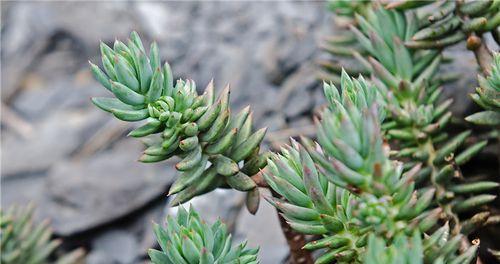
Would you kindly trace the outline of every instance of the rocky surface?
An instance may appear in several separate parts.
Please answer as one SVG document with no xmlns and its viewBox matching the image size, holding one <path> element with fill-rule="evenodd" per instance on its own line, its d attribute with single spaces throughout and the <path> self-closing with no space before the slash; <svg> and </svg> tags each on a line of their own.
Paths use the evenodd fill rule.
<svg viewBox="0 0 500 264">
<path fill-rule="evenodd" d="M 288 246 L 281 230 L 278 220 L 278 216 L 274 208 L 268 203 L 263 200 L 260 205 L 259 210 L 256 215 L 252 215 L 245 209 L 241 210 L 238 216 L 234 232 L 236 241 L 248 241 L 249 246 L 254 247 L 259 247 L 260 259 L 262 263 L 277 263 L 286 260 L 288 252 Z M 262 191 L 263 195 L 271 196 L 270 193 Z"/>
<path fill-rule="evenodd" d="M 174 162 L 158 163 L 153 165 L 130 162 L 137 159 L 137 153 L 141 151 L 142 147 L 140 143 L 132 141 L 118 143 L 112 150 L 96 154 L 90 158 L 61 162 L 52 168 L 46 181 L 46 190 L 50 195 L 51 199 L 46 208 L 46 213 L 53 218 L 56 233 L 67 236 L 110 222 L 115 219 L 122 217 L 146 205 L 151 201 L 160 196 L 165 198 L 167 189 L 175 175 Z M 122 155 L 115 155 L 121 152 L 125 153 Z"/>
<path fill-rule="evenodd" d="M 171 62 L 176 78 L 194 78 L 201 90 L 213 77 L 218 88 L 230 82 L 232 89 L 231 100 L 236 111 L 251 104 L 258 126 L 269 126 L 268 140 L 276 147 L 291 136 L 312 134 L 310 114 L 323 102 L 320 86 L 314 77 L 314 59 L 320 52 L 316 44 L 321 35 L 329 32 L 331 22 L 322 2 L 242 2 L 2 2 L 1 41 L 2 150 L 1 161 L 2 208 L 14 203 L 34 201 L 38 204 L 38 218 L 47 217 L 52 219 L 56 234 L 65 238 L 67 247 L 84 246 L 89 252 L 88 263 L 144 263 L 146 248 L 156 246 L 150 221 L 161 222 L 165 215 L 176 211 L 166 208 L 166 192 L 175 175 L 171 162 L 147 166 L 136 161 L 142 147 L 137 140 L 124 137 L 132 126 L 116 120 L 91 105 L 89 96 L 106 96 L 106 91 L 91 79 L 86 60 L 98 61 L 98 40 L 111 44 L 115 38 L 125 39 L 131 30 L 138 30 L 146 44 L 155 39 L 160 47 L 161 57 Z M 250 216 L 242 207 L 243 195 L 235 191 L 218 191 L 195 199 L 192 203 L 210 222 L 221 216 L 234 232 L 237 241 L 247 238 L 252 246 L 260 245 L 262 263 L 280 263 L 286 256 L 286 244 L 279 230 L 275 212 L 263 201 L 257 216 Z M 471 89 L 470 82 L 460 83 L 458 98 Z M 459 63 L 450 70 L 470 73 L 470 69 Z"/>
</svg>

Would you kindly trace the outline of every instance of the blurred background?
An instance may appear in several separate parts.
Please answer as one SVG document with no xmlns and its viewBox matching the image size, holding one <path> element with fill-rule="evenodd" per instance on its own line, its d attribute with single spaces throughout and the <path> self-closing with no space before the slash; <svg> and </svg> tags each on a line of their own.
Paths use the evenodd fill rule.
<svg viewBox="0 0 500 264">
<path fill-rule="evenodd" d="M 134 126 L 118 120 L 91 105 L 90 96 L 106 96 L 106 90 L 93 80 L 88 69 L 88 59 L 99 64 L 99 40 L 112 45 L 115 38 L 124 40 L 132 30 L 137 30 L 148 47 L 152 39 L 158 42 L 162 59 L 171 63 L 176 78 L 194 79 L 201 91 L 213 77 L 219 90 L 227 83 L 232 84 L 231 105 L 236 111 L 250 104 L 255 114 L 256 127 L 268 126 L 267 146 L 277 146 L 291 136 L 313 134 L 311 116 L 315 108 L 323 103 L 322 88 L 315 76 L 315 59 L 323 55 L 317 44 L 323 35 L 334 34 L 331 18 L 323 2 L 90 2 L 1 2 L 1 207 L 35 201 L 37 219 L 50 218 L 56 235 L 64 239 L 64 248 L 84 247 L 88 253 L 87 262 L 93 264 L 116 264 L 143 263 L 146 259 L 146 249 L 155 246 L 151 222 L 160 222 L 171 210 L 166 207 L 166 193 L 175 176 L 172 161 L 152 165 L 136 162 L 143 145 L 137 140 L 124 137 Z M 279 263 L 287 257 L 287 246 L 279 228 L 276 213 L 263 201 L 257 216 L 252 216 L 242 209 L 244 195 L 235 191 L 216 191 L 193 200 L 193 204 L 210 223 L 220 216 L 229 226 L 238 241 L 247 238 L 251 246 L 260 246 L 261 263 Z M 454 111 L 461 116 L 468 106 L 466 94 L 474 89 L 475 77 L 473 58 L 462 46 L 451 51 L 461 54 L 448 70 L 466 77 L 449 89 L 447 93 L 455 98 Z"/>
</svg>

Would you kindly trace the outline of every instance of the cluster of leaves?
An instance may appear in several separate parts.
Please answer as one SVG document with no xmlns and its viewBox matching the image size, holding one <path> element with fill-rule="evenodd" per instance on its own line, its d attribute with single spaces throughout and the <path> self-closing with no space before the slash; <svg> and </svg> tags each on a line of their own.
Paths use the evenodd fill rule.
<svg viewBox="0 0 500 264">
<path fill-rule="evenodd" d="M 451 223 L 453 240 L 462 235 L 467 235 L 488 222 L 494 223 L 495 216 L 489 222 L 490 210 L 485 206 L 497 197 L 487 193 L 498 187 L 498 183 L 491 181 L 475 181 L 461 176 L 459 167 L 469 160 L 484 148 L 488 142 L 481 141 L 463 148 L 471 132 L 466 130 L 449 139 L 446 128 L 453 115 L 447 110 L 452 101 L 439 102 L 440 85 L 451 79 L 443 74 L 438 74 L 440 63 L 446 62 L 438 49 L 458 42 L 473 34 L 481 34 L 490 30 L 495 37 L 499 22 L 498 1 L 441 1 L 437 3 L 430 1 L 396 1 L 383 7 L 378 3 L 335 1 L 330 5 L 337 9 L 339 25 L 349 27 L 339 36 L 328 38 L 324 49 L 337 58 L 352 58 L 359 63 L 346 70 L 351 73 L 371 74 L 371 80 L 383 99 L 378 101 L 387 111 L 387 116 L 380 126 L 385 138 L 394 150 L 390 152 L 391 157 L 405 161 L 403 171 L 407 173 L 414 172 L 413 178 L 419 194 L 434 189 L 431 206 L 442 212 L 439 217 Z M 496 56 L 491 71 L 488 77 L 479 76 L 480 86 L 471 98 L 487 110 L 470 116 L 467 120 L 493 125 L 499 120 L 495 112 L 498 99 L 498 74 L 497 57 Z M 341 84 L 346 90 L 346 84 L 340 75 L 343 70 L 339 63 L 334 61 L 322 61 L 320 77 Z M 322 149 L 346 147 L 326 143 L 325 138 L 331 138 L 332 130 L 327 130 L 321 124 L 318 129 L 318 141 Z M 415 8 L 434 4 L 429 13 Z M 339 159 L 331 149 L 325 152 Z M 328 159 L 322 162 L 334 164 L 336 160 Z M 422 164 L 420 170 L 416 169 L 417 164 Z M 348 157 L 355 156 L 351 150 Z M 348 185 L 347 189 L 353 189 Z"/>
<path fill-rule="evenodd" d="M 70 264 L 83 263 L 84 252 L 80 250 L 76 250 L 60 257 L 54 261 L 50 261 L 50 257 L 62 242 L 59 240 L 52 240 L 52 231 L 47 220 L 39 225 L 33 223 L 33 205 L 23 207 L 12 206 L 5 212 L 0 209 L 0 225 L 1 229 L 0 234 L 1 241 L 0 262 L 6 264 L 17 264 L 21 263 L 32 264 L 45 264 L 49 263 L 62 264 Z"/>
<path fill-rule="evenodd" d="M 479 34 L 484 28 L 471 27 L 468 21 L 454 17 L 457 12 L 465 13 L 474 6 L 482 11 L 472 13 L 485 16 L 488 23 L 494 23 L 498 29 L 498 1 L 469 1 L 462 5 L 451 1 L 440 1 L 437 8 L 432 8 L 430 13 L 415 12 L 414 8 L 423 5 L 433 4 L 432 1 L 398 1 L 383 7 L 374 2 L 365 4 L 359 13 L 359 6 L 350 5 L 352 12 L 342 12 L 352 22 L 339 38 L 329 38 L 326 50 L 337 57 L 342 56 L 355 59 L 362 67 L 346 69 L 352 73 L 371 73 L 372 82 L 382 96 L 388 116 L 381 125 L 385 138 L 392 146 L 391 156 L 405 161 L 404 171 L 408 171 L 416 165 L 422 163 L 422 168 L 415 177 L 415 182 L 420 189 L 435 187 L 434 203 L 438 205 L 452 223 L 455 234 L 462 228 L 463 223 L 475 222 L 478 227 L 486 222 L 490 213 L 487 207 L 482 207 L 494 200 L 496 196 L 487 193 L 498 187 L 498 183 L 491 181 L 475 181 L 461 176 L 459 167 L 468 161 L 487 145 L 485 140 L 470 145 L 466 143 L 471 131 L 464 131 L 450 138 L 446 130 L 452 115 L 448 109 L 452 102 L 451 98 L 442 102 L 438 100 L 442 90 L 440 85 L 451 79 L 439 73 L 439 65 L 446 61 L 438 49 L 464 39 L 464 28 L 477 30 Z M 341 69 L 336 62 L 320 62 L 323 67 L 322 77 L 339 83 Z M 482 77 L 481 86 L 488 87 L 488 95 L 482 95 L 490 102 L 495 100 L 493 81 L 497 73 L 492 73 L 487 81 Z M 448 31 L 442 32 L 437 28 L 450 28 L 449 23 L 455 24 L 460 20 L 460 25 L 454 26 Z M 342 8 L 346 8 L 344 3 L 335 1 L 333 5 Z M 472 216 L 463 213 L 478 212 Z M 433 45 L 420 45 L 424 41 Z M 472 98 L 480 98 L 478 93 Z M 438 25 L 429 25 L 435 21 Z M 459 32 L 451 32 L 457 28 Z M 454 35 L 462 35 L 459 39 Z M 485 91 L 484 87 L 478 91 Z"/>
<path fill-rule="evenodd" d="M 198 95 L 194 81 L 190 80 L 178 80 L 175 85 L 172 72 L 168 62 L 161 67 L 157 43 L 152 43 L 148 57 L 142 43 L 136 32 L 132 32 L 127 45 L 119 41 L 115 41 L 113 49 L 101 42 L 101 52 L 104 71 L 97 66 L 91 63 L 91 69 L 94 77 L 117 98 L 92 98 L 93 103 L 123 121 L 138 121 L 145 120 L 145 124 L 130 132 L 131 137 L 152 137 L 147 148 L 139 160 L 143 162 L 158 162 L 177 156 L 183 159 L 174 166 L 181 173 L 171 188 L 169 194 L 177 194 L 172 204 L 181 204 L 196 196 L 213 190 L 218 187 L 229 187 L 241 191 L 249 192 L 248 207 L 251 212 L 256 212 L 258 205 L 258 190 L 254 182 L 249 177 L 266 165 L 267 155 L 259 153 L 260 144 L 266 132 L 265 128 L 252 132 L 252 114 L 248 106 L 232 117 L 229 105 L 229 85 L 215 98 L 213 81 L 209 83 L 202 95 Z"/>
<path fill-rule="evenodd" d="M 474 208 L 468 205 L 478 206 L 491 202 L 496 196 L 485 194 L 470 197 L 470 193 L 482 193 L 499 185 L 493 182 L 472 183 L 456 181 L 453 177 L 456 171 L 456 167 L 462 165 L 486 146 L 487 141 L 480 141 L 459 152 L 461 146 L 465 143 L 471 131 L 465 131 L 451 138 L 445 132 L 452 115 L 448 109 L 452 102 L 451 98 L 443 102 L 438 100 L 442 90 L 440 86 L 443 81 L 437 74 L 443 56 L 437 50 L 412 50 L 404 45 L 417 31 L 418 19 L 415 12 L 411 11 L 404 13 L 376 7 L 365 12 L 367 16 L 355 15 L 358 26 L 351 25 L 350 31 L 362 45 L 362 51 L 352 51 L 352 56 L 360 61 L 372 75 L 373 82 L 384 99 L 389 114 L 382 126 L 387 138 L 396 149 L 393 154 L 396 158 L 408 160 L 405 169 L 409 169 L 418 163 L 423 163 L 423 168 L 416 177 L 416 182 L 423 186 L 427 185 L 436 187 L 436 199 L 452 219 L 454 214 Z M 360 53 L 366 53 L 371 56 L 366 60 Z"/>
<path fill-rule="evenodd" d="M 492 136 L 497 138 L 498 142 L 500 142 L 500 133 L 499 129 L 500 125 L 500 53 L 494 53 L 494 61 L 491 70 L 491 74 L 485 78 L 484 76 L 478 75 L 479 87 L 476 88 L 476 93 L 471 95 L 471 99 L 486 110 L 471 115 L 465 118 L 469 122 L 479 125 L 487 125 L 493 127 Z M 488 249 L 489 252 L 500 262 L 500 250 Z M 499 220 L 492 220 L 488 219 L 490 222 L 498 224 Z"/>
<path fill-rule="evenodd" d="M 494 63 L 492 66 L 492 70 L 491 75 L 486 78 L 478 74 L 479 87 L 476 88 L 476 93 L 471 95 L 471 99 L 486 110 L 466 117 L 466 120 L 475 124 L 482 125 L 487 125 L 499 127 L 500 125 L 500 53 L 495 53 L 494 58 Z"/>
<path fill-rule="evenodd" d="M 500 44 L 500 2 L 496 0 L 463 0 L 437 1 L 395 0 L 385 4 L 385 8 L 399 11 L 403 13 L 410 11 L 415 15 L 412 19 L 412 25 L 416 30 L 408 33 L 408 38 L 403 39 L 405 46 L 414 49 L 441 49 L 467 39 L 467 48 L 474 49 L 477 44 L 470 36 L 478 36 L 490 32 L 496 42 Z M 335 21 L 338 26 L 345 27 L 358 24 L 359 20 L 356 15 L 367 17 L 371 16 L 371 10 L 374 6 L 379 7 L 383 5 L 384 1 L 359 1 L 335 0 L 329 2 L 329 8 L 337 14 Z M 340 55 L 350 55 L 353 47 L 341 45 L 352 40 L 349 34 L 343 34 L 331 39 L 332 41 L 326 46 L 328 51 Z M 399 21 L 401 31 L 404 27 L 402 21 Z M 385 30 L 390 33 L 390 28 Z"/>
<path fill-rule="evenodd" d="M 151 249 L 149 251 L 149 256 L 154 264 L 223 264 L 227 263 L 250 264 L 254 264 L 258 263 L 257 257 L 258 249 L 250 249 L 246 247 L 246 242 L 233 247 L 231 235 L 228 232 L 225 225 L 219 221 L 215 222 L 213 225 L 209 225 L 203 221 L 192 207 L 187 212 L 182 206 L 178 206 L 177 217 L 168 216 L 166 220 L 166 228 L 156 224 L 154 226 L 154 231 L 162 251 Z"/>
<path fill-rule="evenodd" d="M 418 20 L 419 30 L 412 35 L 412 38 L 405 43 L 407 47 L 422 49 L 434 49 L 446 47 L 454 44 L 466 39 L 472 33 L 480 35 L 487 32 L 491 32 L 495 40 L 500 44 L 500 1 L 494 0 L 445 1 L 426 1 L 404 0 L 402 1 L 396 1 L 387 5 L 386 8 L 404 11 L 419 8 L 424 9 L 419 13 Z M 469 49 L 475 48 L 469 46 L 475 45 L 468 40 Z"/>
<path fill-rule="evenodd" d="M 421 170 L 421 165 L 416 165 L 406 172 L 401 162 L 391 160 L 389 156 L 389 147 L 385 144 L 381 126 L 386 112 L 377 107 L 377 102 L 381 101 L 376 89 L 362 78 L 352 79 L 344 72 L 341 78 L 342 90 L 340 94 L 334 85 L 325 84 L 325 94 L 330 105 L 321 115 L 317 123 L 317 143 L 302 137 L 302 145 L 292 141 L 292 145 L 282 149 L 281 154 L 274 154 L 268 163 L 269 173 L 264 174 L 271 188 L 282 195 L 283 199 L 267 198 L 271 203 L 282 212 L 292 228 L 302 233 L 323 236 L 324 238 L 308 243 L 304 248 L 312 250 L 326 249 L 325 253 L 317 259 L 315 263 L 380 263 L 445 263 L 468 263 L 474 258 L 477 246 L 473 246 L 461 254 L 457 252 L 464 235 L 451 233 L 449 224 L 440 225 L 443 209 L 434 205 L 436 188 L 432 186 L 416 188 L 415 180 Z M 381 254 L 380 248 L 390 248 L 384 258 L 372 258 Z"/>
</svg>

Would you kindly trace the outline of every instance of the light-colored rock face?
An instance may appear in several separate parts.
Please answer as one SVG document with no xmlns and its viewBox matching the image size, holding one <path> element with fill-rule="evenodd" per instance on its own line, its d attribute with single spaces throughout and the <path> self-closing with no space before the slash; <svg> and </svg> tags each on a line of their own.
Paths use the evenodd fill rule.
<svg viewBox="0 0 500 264">
<path fill-rule="evenodd" d="M 165 214 L 166 193 L 175 173 L 170 162 L 154 165 L 137 163 L 141 148 L 137 140 L 124 137 L 133 125 L 118 121 L 91 105 L 89 98 L 93 96 L 106 96 L 108 92 L 90 77 L 87 60 L 100 64 L 98 43 L 99 39 L 111 45 L 115 38 L 124 40 L 132 29 L 138 31 L 146 44 L 155 39 L 159 45 L 162 59 L 170 61 L 176 78 L 192 78 L 201 90 L 213 77 L 219 90 L 227 83 L 232 83 L 231 103 L 236 111 L 248 105 L 252 106 L 257 126 L 269 126 L 271 140 L 286 141 L 289 136 L 309 132 L 313 108 L 323 102 L 320 86 L 312 74 L 314 67 L 313 60 L 320 52 L 316 44 L 322 34 L 330 32 L 330 15 L 322 3 L 292 2 L 123 2 L 104 1 L 100 2 L 2 2 L 1 71 L 2 119 L 1 191 L 2 206 L 34 200 L 39 205 L 38 216 L 52 218 L 55 232 L 64 236 L 77 234 L 78 241 L 71 245 L 88 245 L 95 263 L 107 258 L 140 263 L 145 256 L 145 248 L 155 245 L 150 221 L 160 222 Z M 242 196 L 234 190 L 200 196 L 194 203 L 197 209 L 206 213 L 211 221 L 219 215 L 231 223 L 237 240 L 247 236 L 252 246 L 261 245 L 261 263 L 280 263 L 286 253 L 286 245 L 279 233 L 275 212 L 262 200 L 260 212 L 254 218 L 237 206 Z M 99 245 L 108 246 L 110 238 L 117 238 L 124 246 L 139 245 L 140 249 L 132 256 L 107 256 L 105 252 L 93 250 Z M 298 131 L 291 131 L 288 127 L 298 127 Z"/>
<path fill-rule="evenodd" d="M 281 230 L 281 229 L 277 214 L 273 206 L 263 200 L 260 205 L 259 210 L 256 215 L 252 215 L 243 209 L 238 216 L 237 222 L 234 233 L 236 241 L 242 241 L 247 240 L 250 247 L 260 247 L 260 259 L 262 263 L 278 263 L 287 259 L 288 250 L 288 246 Z M 271 196 L 270 192 L 263 190 L 261 195 Z"/>
</svg>

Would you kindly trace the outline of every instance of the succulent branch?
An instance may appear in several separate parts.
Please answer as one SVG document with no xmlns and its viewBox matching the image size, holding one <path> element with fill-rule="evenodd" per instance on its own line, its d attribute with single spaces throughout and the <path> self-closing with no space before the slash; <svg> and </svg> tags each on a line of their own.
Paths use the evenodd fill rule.
<svg viewBox="0 0 500 264">
<path fill-rule="evenodd" d="M 494 61 L 491 67 L 491 75 L 484 77 L 478 74 L 479 87 L 476 88 L 476 93 L 472 94 L 471 95 L 472 100 L 485 109 L 485 111 L 479 112 L 467 117 L 466 120 L 475 124 L 482 125 L 500 126 L 500 53 L 496 53 L 494 56 Z"/>
<path fill-rule="evenodd" d="M 52 239 L 52 231 L 48 221 L 38 224 L 34 223 L 33 218 L 34 207 L 31 205 L 24 207 L 11 206 L 6 212 L 0 209 L 0 223 L 1 251 L 0 262 L 6 264 L 17 264 L 21 263 L 40 264 L 54 263 L 55 264 L 75 264 L 84 262 L 84 252 L 80 249 L 75 250 L 65 255 L 61 256 L 54 261 L 50 261 L 51 257 L 60 245 L 61 241 L 57 239 Z"/>
<path fill-rule="evenodd" d="M 127 45 L 119 41 L 114 42 L 113 49 L 101 42 L 101 50 L 103 70 L 91 63 L 91 69 L 95 78 L 117 98 L 92 98 L 93 103 L 121 120 L 130 122 L 145 120 L 145 124 L 129 133 L 131 137 L 143 137 L 148 136 L 153 138 L 139 160 L 143 162 L 159 162 L 178 155 L 182 160 L 174 166 L 181 174 L 170 188 L 169 195 L 177 194 L 170 204 L 177 205 L 188 201 L 195 196 L 209 192 L 219 187 L 247 192 L 246 207 L 250 213 L 255 214 L 258 209 L 260 198 L 258 186 L 266 187 L 264 181 L 254 180 L 251 176 L 259 177 L 259 170 L 266 166 L 268 152 L 260 153 L 260 145 L 266 132 L 265 128 L 253 131 L 253 118 L 249 107 L 244 108 L 236 115 L 231 115 L 229 104 L 230 89 L 227 85 L 219 96 L 215 98 L 214 85 L 211 81 L 202 95 L 198 95 L 195 84 L 192 80 L 178 80 L 174 86 L 173 75 L 168 62 L 161 67 L 157 45 L 152 43 L 148 57 L 138 34 L 133 31 Z M 309 255 L 304 257 L 296 256 L 298 258 L 310 261 Z M 288 240 L 296 237 L 287 237 L 288 233 L 284 231 Z M 298 242 L 289 240 L 293 244 Z"/>
<path fill-rule="evenodd" d="M 414 0 L 406 0 L 402 1 L 396 1 L 386 5 L 386 8 L 404 11 L 425 6 L 426 10 L 419 12 L 418 20 L 419 30 L 412 36 L 411 40 L 407 40 L 404 44 L 408 47 L 418 49 L 441 49 L 464 40 L 466 40 L 468 49 L 474 51 L 477 61 L 484 74 L 489 73 L 492 59 L 492 54 L 482 37 L 483 34 L 490 32 L 498 44 L 500 44 L 499 38 L 500 28 L 500 2 L 496 0 L 470 0 L 466 1 L 462 0 L 450 1 L 422 1 L 416 6 Z"/>
<path fill-rule="evenodd" d="M 448 109 L 453 101 L 447 100 L 442 102 L 438 100 L 442 90 L 440 86 L 445 80 L 438 73 L 440 65 L 444 60 L 438 49 L 411 49 L 406 46 L 419 31 L 422 19 L 414 10 L 398 11 L 388 10 L 374 4 L 371 8 L 365 8 L 364 13 L 353 15 L 356 23 L 350 26 L 350 32 L 361 46 L 350 50 L 350 55 L 360 63 L 373 77 L 371 81 L 383 98 L 387 115 L 381 126 L 385 138 L 394 149 L 391 153 L 392 157 L 405 160 L 404 172 L 421 163 L 422 167 L 415 176 L 416 184 L 420 187 L 433 187 L 436 191 L 434 199 L 452 223 L 455 233 L 460 230 L 459 214 L 473 210 L 494 200 L 496 196 L 487 193 L 499 185 L 494 182 L 473 183 L 460 177 L 459 167 L 484 148 L 486 141 L 481 141 L 463 148 L 471 131 L 465 131 L 449 139 L 445 129 L 453 116 Z M 414 1 L 406 1 L 405 9 L 412 9 L 427 3 L 421 3 Z M 470 192 L 465 193 L 457 190 L 467 188 Z M 464 187 L 471 185 L 477 186 L 474 190 Z M 399 9 L 404 7 L 391 5 L 390 8 Z M 341 71 L 336 69 L 331 75 Z M 336 44 L 344 47 L 349 44 Z M 342 82 L 336 76 L 337 81 Z"/>
<path fill-rule="evenodd" d="M 500 53 L 494 53 L 494 60 L 491 66 L 490 74 L 485 76 L 479 75 L 478 76 L 479 87 L 476 88 L 476 93 L 470 95 L 473 101 L 484 109 L 484 111 L 478 112 L 465 118 L 465 120 L 477 125 L 483 125 L 491 126 L 492 130 L 489 134 L 490 138 L 496 139 L 496 145 L 500 144 L 500 70 Z M 497 159 L 500 163 L 500 154 Z"/>
<path fill-rule="evenodd" d="M 452 35 L 460 34 L 464 36 L 471 33 L 482 34 L 488 32 L 496 32 L 500 23 L 500 18 L 498 14 L 500 10 L 500 3 L 495 0 L 491 0 L 481 1 L 477 0 L 437 1 L 424 1 L 404 0 L 402 1 L 395 1 L 386 5 L 386 8 L 404 11 L 417 8 L 425 7 L 428 9 L 420 11 L 418 19 L 419 30 L 412 38 L 412 42 L 408 42 L 409 46 L 420 48 L 421 41 L 429 41 L 441 40 Z M 442 48 L 437 46 L 432 46 L 432 48 Z"/>
<path fill-rule="evenodd" d="M 317 259 L 315 263 L 363 263 L 368 263 L 373 254 L 380 254 L 378 247 L 389 247 L 393 251 L 411 238 L 413 245 L 427 245 L 400 252 L 402 257 L 389 252 L 386 259 L 396 262 L 406 255 L 415 254 L 422 258 L 414 263 L 431 263 L 435 258 L 447 263 L 466 263 L 475 256 L 476 247 L 460 254 L 458 250 L 462 235 L 449 233 L 449 224 L 439 227 L 442 209 L 432 207 L 435 188 L 429 187 L 417 190 L 414 178 L 420 170 L 419 164 L 404 174 L 401 162 L 390 160 L 388 148 L 384 143 L 380 122 L 385 114 L 376 107 L 377 98 L 375 90 L 362 79 L 352 79 L 344 73 L 341 79 L 342 87 L 341 93 L 332 85 L 325 85 L 325 93 L 330 107 L 324 111 L 317 122 L 318 134 L 318 143 L 302 138 L 303 146 L 292 140 L 292 146 L 283 147 L 280 154 L 274 154 L 268 162 L 269 173 L 263 174 L 271 188 L 282 195 L 283 199 L 268 198 L 269 202 L 279 209 L 292 228 L 305 234 L 320 235 L 325 238 L 308 243 L 304 248 L 313 250 L 326 248 L 326 252 Z M 445 238 L 445 243 L 437 242 L 437 237 Z"/>
<path fill-rule="evenodd" d="M 258 189 L 250 177 L 266 165 L 267 154 L 260 153 L 260 144 L 266 132 L 265 127 L 253 132 L 252 123 L 252 114 L 248 106 L 235 115 L 231 115 L 229 104 L 230 89 L 227 85 L 217 98 L 213 82 L 209 83 L 202 95 L 198 95 L 194 81 L 190 80 L 177 80 L 174 86 L 174 78 L 169 64 L 165 63 L 162 68 L 157 45 L 153 42 L 148 56 L 137 33 L 132 32 L 127 44 L 116 40 L 112 48 L 101 42 L 101 50 L 103 70 L 91 63 L 91 71 L 96 79 L 116 97 L 109 98 L 92 98 L 93 103 L 103 110 L 111 113 L 120 120 L 131 122 L 145 120 L 144 125 L 130 132 L 129 136 L 136 137 L 149 136 L 155 138 L 138 160 L 146 163 L 163 161 L 176 155 L 183 159 L 174 166 L 181 174 L 171 187 L 169 194 L 177 194 L 170 204 L 177 205 L 188 201 L 193 197 L 221 187 L 228 187 L 241 191 L 249 192 L 258 197 Z"/>
<path fill-rule="evenodd" d="M 483 37 L 474 35 L 470 35 L 467 39 L 467 48 L 473 51 L 477 62 L 482 71 L 484 75 L 489 75 L 491 72 L 491 67 L 493 59 L 492 51 L 487 46 Z"/>
<path fill-rule="evenodd" d="M 312 250 L 323 248 L 330 248 L 328 252 L 317 259 L 315 263 L 329 263 L 333 260 L 344 261 L 359 259 L 360 253 L 358 246 L 363 246 L 363 240 L 369 230 L 362 230 L 353 224 L 351 203 L 353 196 L 347 191 L 338 187 L 334 184 L 328 182 L 324 176 L 319 176 L 312 159 L 302 146 L 292 140 L 292 146 L 286 146 L 282 149 L 281 154 L 275 154 L 269 161 L 269 173 L 264 174 L 266 179 L 273 190 L 281 194 L 283 198 L 279 199 L 271 197 L 265 197 L 272 205 L 282 212 L 282 216 L 295 231 L 306 234 L 326 236 L 325 238 L 305 245 L 305 249 Z M 329 234 L 337 234 L 333 237 L 327 236 Z"/>
<path fill-rule="evenodd" d="M 166 228 L 154 223 L 154 231 L 162 251 L 151 248 L 148 253 L 153 264 L 178 264 L 182 263 L 189 264 L 230 263 L 253 264 L 259 263 L 257 259 L 258 249 L 251 249 L 246 247 L 246 242 L 233 247 L 231 234 L 229 234 L 225 225 L 220 220 L 211 225 L 204 222 L 193 208 L 186 210 L 180 205 L 176 218 L 168 216 L 166 220 Z"/>
</svg>

